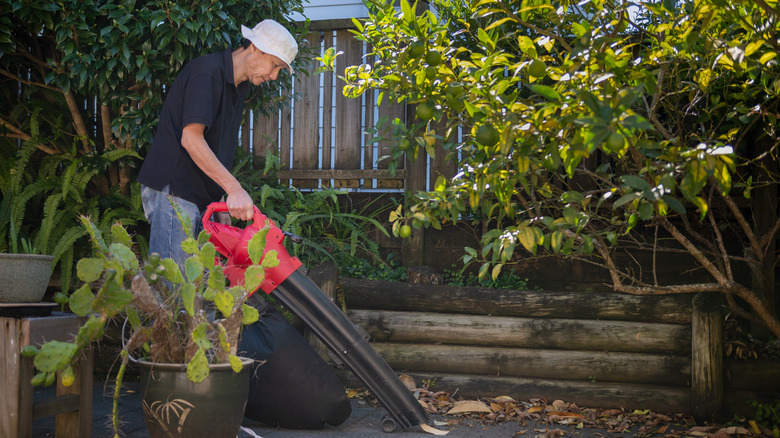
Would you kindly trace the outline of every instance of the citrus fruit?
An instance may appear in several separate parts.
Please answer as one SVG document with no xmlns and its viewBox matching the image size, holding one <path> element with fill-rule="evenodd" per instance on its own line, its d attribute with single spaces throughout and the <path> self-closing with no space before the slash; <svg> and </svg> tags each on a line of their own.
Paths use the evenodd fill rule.
<svg viewBox="0 0 780 438">
<path fill-rule="evenodd" d="M 496 144 L 499 140 L 500 135 L 497 129 L 493 126 L 489 124 L 485 124 L 478 128 L 475 137 L 476 141 L 485 146 L 492 146 Z"/>
<path fill-rule="evenodd" d="M 425 51 L 425 46 L 423 42 L 421 41 L 415 41 L 410 45 L 409 52 L 409 56 L 416 59 L 421 57 Z"/>
<path fill-rule="evenodd" d="M 411 227 L 408 225 L 402 225 L 399 230 L 399 236 L 402 238 L 406 238 L 410 236 L 411 234 Z"/>
<path fill-rule="evenodd" d="M 460 85 L 454 84 L 450 83 L 452 84 L 448 84 L 446 88 L 445 93 L 448 98 L 458 98 L 462 95 L 463 91 L 463 89 Z"/>
<path fill-rule="evenodd" d="M 616 132 L 612 132 L 606 139 L 606 148 L 611 151 L 617 151 L 621 150 L 624 146 L 625 142 L 625 138 L 621 134 Z"/>
<path fill-rule="evenodd" d="M 430 50 L 426 55 L 425 59 L 427 64 L 431 66 L 437 66 L 441 63 L 442 59 L 442 57 L 441 53 L 435 50 Z"/>
<path fill-rule="evenodd" d="M 419 119 L 424 120 L 429 120 L 433 117 L 434 105 L 428 102 L 421 102 L 416 108 L 416 115 Z"/>
<path fill-rule="evenodd" d="M 405 151 L 409 149 L 411 145 L 410 141 L 406 138 L 402 138 L 399 142 L 398 146 L 400 150 Z"/>
<path fill-rule="evenodd" d="M 425 72 L 426 78 L 432 82 L 435 78 L 437 73 L 436 68 L 432 67 L 426 67 Z"/>
<path fill-rule="evenodd" d="M 543 78 L 546 74 L 546 66 L 544 62 L 538 59 L 534 59 L 528 66 L 528 71 L 529 75 L 538 78 Z"/>
</svg>

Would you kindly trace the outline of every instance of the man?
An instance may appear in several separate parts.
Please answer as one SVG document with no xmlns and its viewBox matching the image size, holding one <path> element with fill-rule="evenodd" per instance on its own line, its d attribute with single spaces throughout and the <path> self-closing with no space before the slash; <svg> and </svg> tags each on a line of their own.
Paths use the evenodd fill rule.
<svg viewBox="0 0 780 438">
<path fill-rule="evenodd" d="M 286 69 L 292 74 L 291 64 L 298 52 L 297 43 L 288 30 L 273 20 L 265 19 L 251 29 L 241 25 L 241 31 L 245 40 L 238 50 L 200 56 L 186 65 L 171 86 L 164 103 L 156 135 L 138 176 L 141 185 L 144 212 L 151 225 L 149 251 L 159 253 L 162 258 L 171 257 L 182 266 L 188 255 L 181 250 L 181 242 L 187 237 L 168 198 L 172 198 L 192 220 L 195 234 L 199 232 L 202 213 L 209 204 L 225 197 L 230 216 L 242 220 L 253 218 L 253 200 L 230 172 L 236 148 L 244 101 L 250 84 L 256 85 L 277 79 L 280 70 Z M 230 218 L 224 217 L 220 221 L 227 222 Z"/>
</svg>

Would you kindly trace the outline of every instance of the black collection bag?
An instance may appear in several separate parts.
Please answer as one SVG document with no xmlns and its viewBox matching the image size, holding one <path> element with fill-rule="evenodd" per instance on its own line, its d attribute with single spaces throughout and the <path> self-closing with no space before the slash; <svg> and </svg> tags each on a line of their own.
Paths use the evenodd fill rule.
<svg viewBox="0 0 780 438">
<path fill-rule="evenodd" d="M 321 429 L 327 424 L 336 426 L 344 422 L 351 414 L 351 406 L 343 385 L 330 367 L 287 320 L 269 304 L 254 296 L 247 302 L 260 310 L 260 320 L 244 328 L 238 349 L 241 355 L 263 362 L 256 362 L 253 368 L 245 417 L 273 426 L 298 429 Z"/>
</svg>

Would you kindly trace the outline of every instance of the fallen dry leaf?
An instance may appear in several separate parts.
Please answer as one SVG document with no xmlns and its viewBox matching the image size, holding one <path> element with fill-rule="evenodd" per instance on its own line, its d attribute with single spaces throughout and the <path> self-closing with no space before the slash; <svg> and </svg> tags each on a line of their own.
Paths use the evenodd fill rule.
<svg viewBox="0 0 780 438">
<path fill-rule="evenodd" d="M 482 402 L 474 400 L 466 400 L 464 401 L 459 401 L 454 404 L 454 407 L 447 412 L 448 415 L 452 415 L 457 414 L 464 413 L 483 412 L 490 413 L 491 409 L 486 405 Z"/>
<path fill-rule="evenodd" d="M 565 402 L 561 400 L 556 400 L 552 402 L 552 406 L 557 410 L 561 411 L 566 409 L 568 408 L 570 404 Z"/>
<path fill-rule="evenodd" d="M 422 430 L 428 433 L 435 435 L 446 435 L 450 432 L 449 431 L 445 431 L 443 430 L 437 429 L 424 423 L 423 423 L 419 426 L 421 426 Z"/>
<path fill-rule="evenodd" d="M 714 433 L 709 435 L 709 438 L 732 438 L 730 437 L 732 436 L 727 433 L 726 433 L 725 429 L 721 429 Z"/>
<path fill-rule="evenodd" d="M 582 414 L 569 412 L 561 411 L 551 411 L 553 412 L 548 412 L 544 415 L 550 416 L 571 417 L 585 418 Z"/>
<path fill-rule="evenodd" d="M 538 413 L 543 412 L 545 408 L 542 406 L 534 406 L 530 408 L 529 408 L 527 412 L 530 413 Z"/>
<path fill-rule="evenodd" d="M 493 399 L 497 403 L 516 403 L 517 401 L 511 397 L 509 396 L 499 396 Z"/>
<path fill-rule="evenodd" d="M 500 412 L 504 410 L 503 406 L 500 405 L 496 403 L 490 403 L 490 407 L 493 412 Z"/>
<path fill-rule="evenodd" d="M 399 378 L 406 387 L 411 391 L 415 391 L 416 389 L 416 384 L 414 380 L 411 376 L 404 374 L 403 374 L 399 376 Z"/>
<path fill-rule="evenodd" d="M 730 435 L 748 435 L 751 433 L 746 429 L 741 427 L 733 426 L 721 430 Z"/>
</svg>

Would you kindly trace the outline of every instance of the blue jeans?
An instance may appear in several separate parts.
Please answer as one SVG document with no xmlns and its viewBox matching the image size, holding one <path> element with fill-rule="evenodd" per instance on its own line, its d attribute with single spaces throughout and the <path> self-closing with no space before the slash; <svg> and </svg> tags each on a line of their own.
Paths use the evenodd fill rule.
<svg viewBox="0 0 780 438">
<path fill-rule="evenodd" d="M 191 228 L 194 239 L 202 229 L 202 213 L 194 203 L 170 195 L 167 185 L 161 192 L 142 185 L 142 202 L 145 215 L 151 226 L 150 230 L 149 253 L 160 253 L 161 258 L 173 258 L 182 269 L 185 261 L 190 255 L 182 250 L 181 245 L 187 236 L 177 215 L 170 201 L 177 203 L 189 220 L 185 219 Z"/>
</svg>

